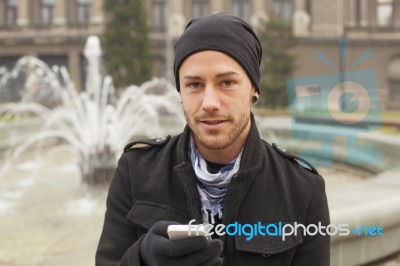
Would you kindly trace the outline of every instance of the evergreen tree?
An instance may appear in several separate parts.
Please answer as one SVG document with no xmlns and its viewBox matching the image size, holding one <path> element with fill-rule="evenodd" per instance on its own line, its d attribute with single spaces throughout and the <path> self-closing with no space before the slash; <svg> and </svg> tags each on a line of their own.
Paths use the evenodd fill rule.
<svg viewBox="0 0 400 266">
<path fill-rule="evenodd" d="M 139 85 L 145 81 L 149 80 L 151 75 L 151 59 L 150 42 L 148 38 L 148 33 L 146 13 L 142 0 L 104 0 L 104 9 L 107 19 L 104 33 L 102 37 L 105 50 L 107 55 L 106 64 L 107 70 L 113 78 L 115 86 L 119 88 L 133 84 Z"/>
<path fill-rule="evenodd" d="M 261 87 L 260 104 L 270 108 L 287 107 L 288 103 L 286 88 L 286 80 L 292 77 L 292 74 L 295 68 L 295 58 L 293 54 L 293 49 L 297 43 L 297 39 L 293 36 L 291 25 L 287 22 L 276 16 L 274 16 L 267 21 L 262 23 L 258 30 L 258 34 L 263 50 L 263 55 L 261 65 Z"/>
</svg>

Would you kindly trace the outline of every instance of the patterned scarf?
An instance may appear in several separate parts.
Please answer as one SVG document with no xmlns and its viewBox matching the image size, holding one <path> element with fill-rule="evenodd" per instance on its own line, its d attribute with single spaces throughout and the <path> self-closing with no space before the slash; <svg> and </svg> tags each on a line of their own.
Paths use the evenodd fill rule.
<svg viewBox="0 0 400 266">
<path fill-rule="evenodd" d="M 206 162 L 200 154 L 194 144 L 192 135 L 190 138 L 189 151 L 189 155 L 191 159 L 192 168 L 193 168 L 196 176 L 197 186 L 201 199 L 201 207 L 203 222 L 204 224 L 208 224 L 210 219 L 213 225 L 215 222 L 214 216 L 218 214 L 219 219 L 222 219 L 222 211 L 224 203 L 224 199 L 231 179 L 234 174 L 238 172 L 241 160 L 242 150 L 236 159 L 221 168 L 218 173 L 213 174 L 208 171 Z"/>
</svg>

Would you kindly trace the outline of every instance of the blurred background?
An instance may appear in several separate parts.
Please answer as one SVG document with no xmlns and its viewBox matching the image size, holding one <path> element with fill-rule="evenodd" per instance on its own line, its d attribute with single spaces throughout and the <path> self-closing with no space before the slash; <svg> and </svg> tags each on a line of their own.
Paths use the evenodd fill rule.
<svg viewBox="0 0 400 266">
<path fill-rule="evenodd" d="M 325 178 L 332 223 L 345 223 L 355 228 L 381 225 L 384 229 L 384 236 L 374 236 L 365 232 L 332 238 L 331 265 L 400 265 L 400 170 L 398 163 L 400 156 L 400 0 L 127 0 L 0 0 L 0 265 L 93 265 L 96 247 L 102 228 L 107 188 L 118 158 L 128 141 L 178 134 L 185 125 L 173 79 L 174 44 L 190 20 L 217 12 L 226 12 L 238 16 L 254 27 L 264 48 L 261 66 L 261 99 L 253 111 L 263 138 L 310 160 Z"/>
</svg>

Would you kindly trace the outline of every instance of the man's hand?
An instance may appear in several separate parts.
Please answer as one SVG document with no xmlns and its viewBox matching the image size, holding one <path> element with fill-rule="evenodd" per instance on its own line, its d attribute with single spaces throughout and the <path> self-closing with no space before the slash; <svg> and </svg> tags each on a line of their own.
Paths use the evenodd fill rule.
<svg viewBox="0 0 400 266">
<path fill-rule="evenodd" d="M 172 224 L 178 224 L 174 222 L 160 221 L 152 226 L 142 241 L 140 248 L 140 252 L 143 262 L 148 266 L 200 266 L 215 266 L 222 265 L 222 259 L 218 257 L 221 254 L 223 247 L 222 241 L 218 239 L 214 239 L 209 242 L 206 238 L 201 236 L 191 237 L 185 239 L 175 240 L 169 240 L 167 233 L 168 226 Z"/>
</svg>

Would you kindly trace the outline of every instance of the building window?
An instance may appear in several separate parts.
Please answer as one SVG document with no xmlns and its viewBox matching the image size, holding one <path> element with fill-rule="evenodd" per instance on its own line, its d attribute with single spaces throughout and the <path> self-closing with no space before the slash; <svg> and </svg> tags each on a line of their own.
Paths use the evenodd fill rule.
<svg viewBox="0 0 400 266">
<path fill-rule="evenodd" d="M 6 0 L 5 3 L 5 24 L 8 25 L 14 25 L 16 24 L 17 16 L 17 5 L 18 1 L 16 0 Z"/>
<path fill-rule="evenodd" d="M 207 0 L 193 0 L 192 3 L 192 18 L 196 18 L 203 17 L 209 14 L 209 1 Z"/>
<path fill-rule="evenodd" d="M 55 0 L 41 0 L 41 22 L 44 24 L 50 24 L 53 22 L 53 18 L 54 14 L 53 15 L 54 9 L 54 4 Z"/>
<path fill-rule="evenodd" d="M 395 57 L 397 58 L 392 59 L 388 67 L 388 74 L 389 92 L 389 96 L 390 102 L 393 104 L 397 104 L 399 107 L 400 99 L 400 57 Z"/>
<path fill-rule="evenodd" d="M 347 19 L 347 26 L 353 28 L 363 28 L 367 27 L 372 20 L 371 14 L 372 7 L 374 7 L 374 3 L 369 1 L 361 0 L 350 0 L 345 3 L 345 7 Z M 377 0 L 372 0 L 375 1 Z"/>
<path fill-rule="evenodd" d="M 152 27 L 153 31 L 159 32 L 163 32 L 166 30 L 167 18 L 167 11 L 166 0 L 153 0 L 152 15 Z"/>
<path fill-rule="evenodd" d="M 376 4 L 377 20 L 377 25 L 380 27 L 385 27 L 392 26 L 393 24 L 393 12 L 394 8 L 393 3 L 394 5 L 393 0 L 377 0 Z"/>
<path fill-rule="evenodd" d="M 292 1 L 290 0 L 273 0 L 273 7 L 275 14 L 282 18 L 283 19 L 287 20 L 291 20 L 292 15 L 293 11 Z"/>
<path fill-rule="evenodd" d="M 400 80 L 390 80 L 389 85 L 390 83 L 390 99 L 392 102 L 399 103 L 400 101 Z"/>
<path fill-rule="evenodd" d="M 80 23 L 89 23 L 92 15 L 92 0 L 77 0 L 77 21 Z"/>
<path fill-rule="evenodd" d="M 248 0 L 233 0 L 232 3 L 232 14 L 239 17 L 248 22 L 250 21 L 251 13 L 251 8 L 250 1 Z"/>
<path fill-rule="evenodd" d="M 311 17 L 312 11 L 312 0 L 306 0 L 305 9 L 306 13 Z"/>
</svg>

